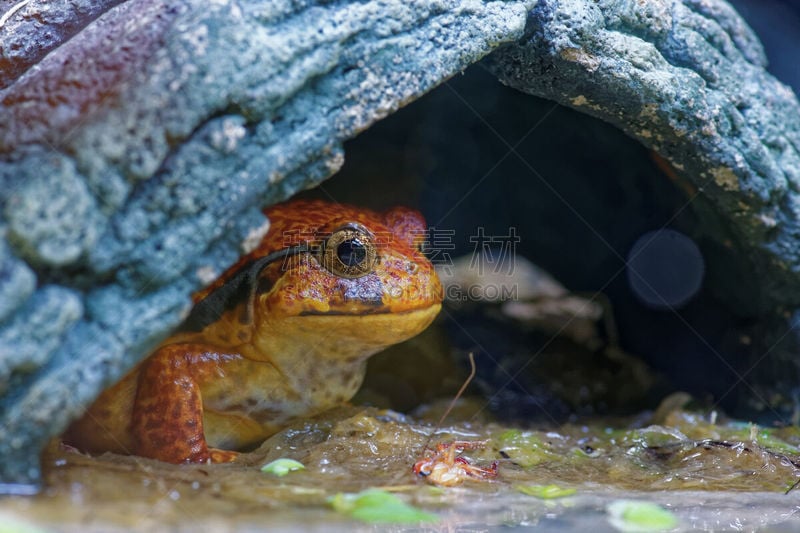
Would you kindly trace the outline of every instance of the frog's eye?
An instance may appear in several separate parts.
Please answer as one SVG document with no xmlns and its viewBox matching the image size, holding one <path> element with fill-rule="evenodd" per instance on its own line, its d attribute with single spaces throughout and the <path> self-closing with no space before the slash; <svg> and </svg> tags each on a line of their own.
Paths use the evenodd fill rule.
<svg viewBox="0 0 800 533">
<path fill-rule="evenodd" d="M 369 274 L 373 269 L 377 258 L 376 250 L 372 235 L 368 230 L 359 224 L 350 224 L 333 232 L 324 243 L 322 251 L 322 263 L 324 267 L 336 275 L 348 278 L 356 278 Z"/>
</svg>

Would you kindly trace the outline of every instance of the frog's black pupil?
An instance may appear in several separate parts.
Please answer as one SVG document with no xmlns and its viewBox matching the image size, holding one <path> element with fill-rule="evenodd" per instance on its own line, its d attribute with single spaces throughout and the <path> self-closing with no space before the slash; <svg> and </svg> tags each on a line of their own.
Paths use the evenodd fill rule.
<svg viewBox="0 0 800 533">
<path fill-rule="evenodd" d="M 367 252 L 364 244 L 357 239 L 350 239 L 339 244 L 337 248 L 337 255 L 339 259 L 344 265 L 351 266 L 357 266 L 364 262 L 366 258 Z"/>
</svg>

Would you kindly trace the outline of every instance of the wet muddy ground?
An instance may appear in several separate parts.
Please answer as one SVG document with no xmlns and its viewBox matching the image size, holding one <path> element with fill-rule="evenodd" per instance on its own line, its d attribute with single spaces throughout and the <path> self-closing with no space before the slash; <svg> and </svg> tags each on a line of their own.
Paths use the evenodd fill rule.
<svg viewBox="0 0 800 533">
<path fill-rule="evenodd" d="M 706 530 L 747 530 L 792 531 L 800 527 L 800 490 L 784 493 L 800 476 L 796 452 L 800 439 L 798 428 L 762 428 L 742 423 L 713 420 L 678 409 L 630 419 L 567 425 L 548 431 L 510 427 L 467 415 L 475 406 L 466 398 L 448 418 L 447 427 L 434 429 L 438 409 L 431 409 L 429 417 L 410 418 L 390 411 L 359 407 L 342 408 L 284 430 L 232 464 L 176 466 L 140 458 L 108 454 L 92 458 L 53 442 L 43 457 L 47 488 L 36 497 L 7 497 L 0 501 L 0 522 L 14 528 L 1 531 L 126 531 L 130 530 L 215 531 L 253 531 L 267 529 L 307 531 L 363 530 L 506 531 L 535 526 L 542 530 Z M 493 479 L 466 479 L 454 487 L 437 487 L 412 472 L 412 466 L 440 442 L 483 441 L 481 448 L 464 451 L 462 457 L 472 466 L 488 468 L 497 460 L 499 474 Z M 392 524 L 354 518 L 330 500 L 376 487 L 428 514 L 429 521 Z M 622 523 L 612 515 L 621 499 L 656 503 L 674 520 L 649 526 Z M 299 460 L 305 468 L 280 477 L 261 471 L 261 466 L 281 457 Z M 541 492 L 540 487 L 553 484 L 564 491 Z"/>
</svg>

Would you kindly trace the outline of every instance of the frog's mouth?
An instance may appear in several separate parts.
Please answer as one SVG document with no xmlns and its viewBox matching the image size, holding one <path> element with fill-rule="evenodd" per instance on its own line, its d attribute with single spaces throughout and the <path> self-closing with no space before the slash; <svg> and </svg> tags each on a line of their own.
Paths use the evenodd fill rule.
<svg viewBox="0 0 800 533">
<path fill-rule="evenodd" d="M 404 341 L 418 334 L 428 327 L 438 314 L 441 308 L 441 303 L 434 303 L 428 306 L 402 311 L 397 311 L 348 314 L 340 311 L 332 312 L 312 312 L 285 317 L 276 324 L 285 336 L 288 332 L 293 339 L 307 338 L 329 339 L 331 343 L 340 338 L 355 353 L 366 355 L 386 346 Z"/>
<path fill-rule="evenodd" d="M 410 315 L 422 311 L 430 310 L 432 308 L 436 308 L 437 315 L 442 305 L 437 302 L 422 306 L 408 308 L 400 310 L 393 309 L 380 302 L 374 307 L 368 307 L 366 306 L 351 310 L 340 310 L 340 309 L 324 311 L 316 310 L 305 310 L 300 312 L 297 316 L 353 316 L 351 317 L 378 315 L 399 315 L 397 316 Z"/>
<path fill-rule="evenodd" d="M 428 305 L 407 308 L 402 310 L 392 309 L 388 306 L 383 305 L 373 308 L 366 307 L 352 310 L 331 310 L 327 311 L 315 310 L 309 310 L 301 311 L 297 316 L 355 316 L 386 315 L 390 314 L 397 315 L 408 315 L 420 312 L 428 311 L 435 308 L 437 313 L 441 307 L 441 303 L 437 302 L 433 302 Z"/>
</svg>

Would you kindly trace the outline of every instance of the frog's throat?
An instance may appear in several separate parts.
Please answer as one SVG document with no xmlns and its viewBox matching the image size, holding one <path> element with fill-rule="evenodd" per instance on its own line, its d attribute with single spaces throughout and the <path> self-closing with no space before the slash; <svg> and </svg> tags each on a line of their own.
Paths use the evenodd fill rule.
<svg viewBox="0 0 800 533">
<path fill-rule="evenodd" d="M 258 352 L 270 355 L 273 360 L 293 353 L 295 357 L 317 357 L 348 362 L 360 361 L 387 347 L 413 337 L 428 327 L 441 309 L 441 304 L 437 303 L 426 307 L 402 312 L 352 315 L 330 314 L 302 315 L 283 317 L 272 317 L 269 322 L 255 332 L 253 344 Z"/>
</svg>

